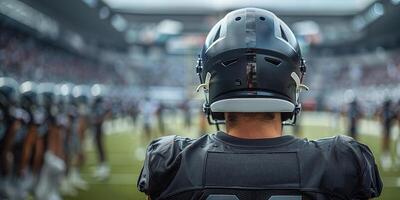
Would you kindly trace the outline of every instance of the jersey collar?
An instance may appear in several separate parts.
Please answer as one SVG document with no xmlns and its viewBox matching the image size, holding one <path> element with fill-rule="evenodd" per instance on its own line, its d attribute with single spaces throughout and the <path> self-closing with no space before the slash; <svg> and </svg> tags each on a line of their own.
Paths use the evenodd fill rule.
<svg viewBox="0 0 400 200">
<path fill-rule="evenodd" d="M 286 135 L 279 137 L 274 138 L 258 139 L 248 139 L 240 138 L 229 135 L 224 132 L 220 131 L 215 134 L 216 138 L 225 142 L 236 145 L 245 146 L 276 146 L 284 144 L 286 144 L 295 140 L 295 137 L 294 137 L 290 135 Z"/>
</svg>

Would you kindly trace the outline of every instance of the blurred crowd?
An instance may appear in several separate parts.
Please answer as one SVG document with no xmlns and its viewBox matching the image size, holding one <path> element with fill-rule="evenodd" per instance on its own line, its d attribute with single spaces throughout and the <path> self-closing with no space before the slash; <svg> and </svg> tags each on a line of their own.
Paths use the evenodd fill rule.
<svg viewBox="0 0 400 200">
<path fill-rule="evenodd" d="M 374 51 L 342 56 L 339 55 L 335 56 L 315 57 L 311 59 L 312 71 L 307 78 L 313 89 L 313 99 L 320 105 L 317 109 L 321 110 L 325 109 L 332 110 L 336 110 L 344 104 L 349 103 L 349 97 L 356 96 L 361 100 L 362 107 L 367 107 L 371 110 L 376 110 L 386 97 L 396 101 L 400 98 L 400 88 L 398 84 L 400 80 L 400 49 L 388 50 L 378 49 Z"/>
<path fill-rule="evenodd" d="M 25 81 L 29 80 L 42 82 L 47 81 L 57 82 L 60 80 L 77 83 L 93 83 L 116 84 L 124 84 L 123 78 L 117 73 L 113 67 L 99 61 L 82 56 L 75 52 L 66 50 L 51 41 L 47 41 L 43 39 L 39 40 L 33 36 L 9 26 L 0 23 L 0 75 L 16 77 L 19 81 Z"/>
<path fill-rule="evenodd" d="M 400 59 L 398 63 L 392 63 L 380 65 L 363 65 L 362 67 L 354 66 L 350 66 L 340 69 L 340 71 L 337 75 L 332 77 L 336 80 L 337 87 L 348 87 L 353 85 L 362 86 L 378 85 L 383 84 L 387 85 L 388 84 L 392 84 L 400 81 Z"/>
</svg>

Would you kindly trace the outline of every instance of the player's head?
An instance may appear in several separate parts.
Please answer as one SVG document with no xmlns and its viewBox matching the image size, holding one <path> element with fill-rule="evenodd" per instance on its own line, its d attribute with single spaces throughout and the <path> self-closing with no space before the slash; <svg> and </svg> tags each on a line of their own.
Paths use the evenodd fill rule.
<svg viewBox="0 0 400 200">
<path fill-rule="evenodd" d="M 69 83 L 64 83 L 62 84 L 58 84 L 54 87 L 56 88 L 55 91 L 58 101 L 58 108 L 59 108 L 61 112 L 66 112 L 68 108 L 69 104 L 73 103 L 72 90 L 74 86 L 73 84 Z"/>
<path fill-rule="evenodd" d="M 385 105 L 383 106 L 390 106 L 392 104 L 392 100 L 390 98 L 386 98 L 388 99 L 385 99 L 383 104 Z"/>
<path fill-rule="evenodd" d="M 17 103 L 18 95 L 18 84 L 14 79 L 7 77 L 0 77 L 0 105 L 2 109 L 6 109 L 13 106 Z"/>
<path fill-rule="evenodd" d="M 91 94 L 93 98 L 93 105 L 97 105 L 103 102 L 103 100 L 105 93 L 105 89 L 103 85 L 98 84 L 94 84 L 91 88 Z"/>
<path fill-rule="evenodd" d="M 38 104 L 37 89 L 37 84 L 33 82 L 29 81 L 25 81 L 27 82 L 22 83 L 19 88 L 20 94 L 20 106 L 28 111 L 32 111 L 37 104 Z"/>
<path fill-rule="evenodd" d="M 75 100 L 75 103 L 79 105 L 87 105 L 89 103 L 90 93 L 90 87 L 86 85 L 78 85 L 73 87 L 72 94 Z"/>
<path fill-rule="evenodd" d="M 204 106 L 205 112 L 217 120 L 224 120 L 224 113 L 281 113 L 282 121 L 292 119 L 300 110 L 300 105 L 298 101 L 299 93 L 302 88 L 307 88 L 301 83 L 306 69 L 299 46 L 294 34 L 284 22 L 271 12 L 256 8 L 245 8 L 230 12 L 213 27 L 207 37 L 199 58 L 197 69 L 201 83 L 198 89 L 204 88 L 206 98 Z"/>
<path fill-rule="evenodd" d="M 55 106 L 57 102 L 56 96 L 55 93 L 55 85 L 54 83 L 46 82 L 44 83 L 40 83 L 38 86 L 38 91 L 40 102 L 41 105 L 48 110 L 51 110 L 53 106 Z"/>
</svg>

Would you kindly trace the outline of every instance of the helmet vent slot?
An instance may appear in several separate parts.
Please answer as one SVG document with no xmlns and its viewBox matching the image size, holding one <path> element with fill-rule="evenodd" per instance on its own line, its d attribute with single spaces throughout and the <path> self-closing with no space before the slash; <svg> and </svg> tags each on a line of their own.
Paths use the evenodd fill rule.
<svg viewBox="0 0 400 200">
<path fill-rule="evenodd" d="M 281 61 L 278 59 L 271 57 L 264 57 L 264 59 L 265 61 L 277 66 L 281 64 Z"/>
<path fill-rule="evenodd" d="M 214 42 L 220 38 L 220 33 L 221 27 L 220 25 L 213 40 L 213 42 Z"/>
<path fill-rule="evenodd" d="M 239 60 L 238 59 L 237 57 L 236 59 L 234 59 L 222 62 L 221 64 L 225 67 L 226 67 L 235 63 Z"/>
<path fill-rule="evenodd" d="M 281 25 L 280 27 L 281 33 L 281 37 L 286 41 L 288 42 L 288 40 L 286 35 Z"/>
</svg>

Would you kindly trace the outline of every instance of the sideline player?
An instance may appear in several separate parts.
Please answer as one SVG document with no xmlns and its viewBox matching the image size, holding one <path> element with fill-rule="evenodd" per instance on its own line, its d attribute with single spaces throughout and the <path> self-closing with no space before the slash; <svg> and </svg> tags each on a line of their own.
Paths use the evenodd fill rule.
<svg viewBox="0 0 400 200">
<path fill-rule="evenodd" d="M 395 163 L 398 168 L 400 165 L 400 135 L 398 134 L 395 145 L 396 145 L 396 152 Z M 397 127 L 398 131 L 399 129 L 399 133 L 400 133 L 400 101 L 399 99 L 396 105 L 395 112 L 396 121 Z"/>
<path fill-rule="evenodd" d="M 149 142 L 153 135 L 152 135 L 154 124 L 156 120 L 156 112 L 158 108 L 157 103 L 156 103 L 151 99 L 148 97 L 146 97 L 144 101 L 140 102 L 140 103 L 139 107 L 143 125 L 144 135 L 144 139 Z"/>
<path fill-rule="evenodd" d="M 383 168 L 383 169 L 387 170 L 388 169 L 392 166 L 392 160 L 390 150 L 391 135 L 392 125 L 396 117 L 393 104 L 390 98 L 387 97 L 383 103 L 379 115 L 380 113 L 380 119 L 382 126 L 382 131 L 383 135 L 382 139 L 382 143 L 381 148 L 382 146 L 381 164 Z"/>
<path fill-rule="evenodd" d="M 94 140 L 96 149 L 98 153 L 98 165 L 94 173 L 94 177 L 102 181 L 108 179 L 110 171 L 110 168 L 107 162 L 105 142 L 105 137 L 103 129 L 103 124 L 106 119 L 111 115 L 111 109 L 106 108 L 104 102 L 103 92 L 101 86 L 96 83 L 91 89 L 92 94 L 94 99 L 91 110 L 91 121 L 94 131 Z"/>
<path fill-rule="evenodd" d="M 17 193 L 12 185 L 12 175 L 14 160 L 14 154 L 12 150 L 16 134 L 20 126 L 20 121 L 15 110 L 17 105 L 18 83 L 14 79 L 7 77 L 1 77 L 0 80 L 0 199 L 12 197 Z"/>
<path fill-rule="evenodd" d="M 290 120 L 293 124 L 300 109 L 298 98 L 300 90 L 308 88 L 301 83 L 306 68 L 295 36 L 284 22 L 267 10 L 252 8 L 246 8 L 230 12 L 212 28 L 206 39 L 197 67 L 201 84 L 198 89 L 203 89 L 205 93 L 204 109 L 212 122 L 226 121 L 227 131 L 206 135 L 198 139 L 193 139 L 176 136 L 167 136 L 153 141 L 148 147 L 145 162 L 137 183 L 138 189 L 147 194 L 152 200 L 169 199 L 229 200 L 302 199 L 367 199 L 379 196 L 382 189 L 382 183 L 371 152 L 368 147 L 347 136 L 339 136 L 313 141 L 298 138 L 288 135 L 282 136 L 282 122 Z"/>
<path fill-rule="evenodd" d="M 356 98 L 354 96 L 354 99 L 350 102 L 349 107 L 347 112 L 348 118 L 348 124 L 349 132 L 349 136 L 355 139 L 356 140 L 358 140 L 358 133 L 359 121 L 362 116 L 361 110 L 358 102 Z"/>
<path fill-rule="evenodd" d="M 52 199 L 60 199 L 61 197 L 60 191 L 59 191 L 62 178 L 64 175 L 66 166 L 64 160 L 64 154 L 62 134 L 58 117 L 59 112 L 57 106 L 57 101 L 55 93 L 55 83 L 42 83 L 38 85 L 38 92 L 39 96 L 42 100 L 45 115 L 45 119 L 46 131 L 44 138 L 45 144 L 45 151 L 43 161 L 43 165 L 41 169 L 40 174 L 39 180 L 35 189 L 35 195 L 37 199 L 49 200 Z"/>
</svg>

